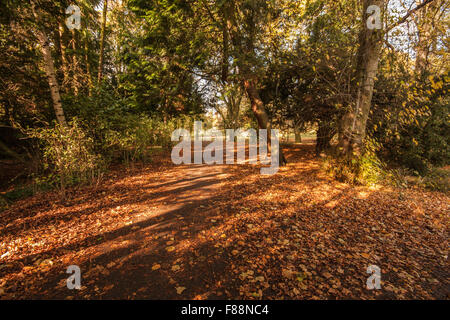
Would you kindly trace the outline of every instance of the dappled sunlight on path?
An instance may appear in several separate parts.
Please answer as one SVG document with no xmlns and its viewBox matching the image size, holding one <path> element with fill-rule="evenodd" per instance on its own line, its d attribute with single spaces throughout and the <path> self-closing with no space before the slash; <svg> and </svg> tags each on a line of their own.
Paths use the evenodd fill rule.
<svg viewBox="0 0 450 320">
<path fill-rule="evenodd" d="M 448 226 L 449 198 L 441 193 L 380 187 L 356 187 L 334 181 L 320 172 L 320 163 L 312 157 L 313 147 L 309 145 L 297 145 L 286 148 L 289 164 L 273 176 L 261 176 L 257 165 L 189 165 L 175 166 L 165 163 L 137 168 L 128 172 L 123 169 L 113 171 L 98 188 L 86 187 L 74 190 L 65 203 L 61 203 L 53 192 L 18 202 L 7 211 L 0 213 L 0 297 L 5 298 L 144 298 L 148 299 L 283 298 L 287 299 L 344 298 L 448 298 Z M 367 266 L 377 264 L 382 270 L 382 290 L 370 291 L 365 288 Z M 65 269 L 72 264 L 79 265 L 82 273 L 82 290 L 67 290 Z"/>
</svg>

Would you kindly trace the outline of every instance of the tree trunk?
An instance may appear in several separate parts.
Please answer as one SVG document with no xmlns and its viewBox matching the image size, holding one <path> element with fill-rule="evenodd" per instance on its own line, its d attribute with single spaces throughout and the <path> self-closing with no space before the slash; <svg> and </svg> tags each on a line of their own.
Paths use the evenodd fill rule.
<svg viewBox="0 0 450 320">
<path fill-rule="evenodd" d="M 75 29 L 71 29 L 72 37 L 72 47 L 73 51 L 72 60 L 73 74 L 72 81 L 72 85 L 74 92 L 74 96 L 78 96 L 80 82 L 79 79 L 79 75 L 80 71 L 77 54 L 77 45 Z"/>
<path fill-rule="evenodd" d="M 349 112 L 343 117 L 342 130 L 340 134 L 339 150 L 342 155 L 350 155 L 354 153 L 359 156 L 363 151 L 363 141 L 365 137 L 367 122 L 371 105 L 375 78 L 377 73 L 378 65 L 382 44 L 383 31 L 379 29 L 369 29 L 366 24 L 370 15 L 366 13 L 367 9 L 370 5 L 377 5 L 382 11 L 384 7 L 384 0 L 363 0 L 363 10 L 362 29 L 360 33 L 357 66 L 356 73 L 357 85 L 357 94 L 354 109 Z"/>
<path fill-rule="evenodd" d="M 418 30 L 418 42 L 415 49 L 416 53 L 415 69 L 418 75 L 422 75 L 424 72 L 428 71 L 429 64 L 428 57 L 432 46 L 436 40 L 433 34 L 434 30 L 434 19 L 436 19 L 436 15 L 441 5 L 441 1 L 436 1 L 432 2 L 427 6 L 421 9 L 417 15 L 416 21 L 416 25 Z M 419 5 L 423 1 L 416 0 L 416 4 Z"/>
<path fill-rule="evenodd" d="M 254 80 L 244 80 L 244 87 L 246 91 L 250 101 L 252 110 L 258 123 L 259 129 L 266 129 L 267 131 L 268 150 L 271 151 L 271 123 L 267 114 L 265 110 L 263 102 L 260 97 L 259 92 L 257 88 Z M 281 148 L 279 150 L 279 165 L 284 166 L 287 162 Z"/>
<path fill-rule="evenodd" d="M 271 124 L 263 102 L 260 97 L 256 82 L 257 78 L 254 73 L 250 65 L 249 57 L 255 57 L 255 23 L 251 21 L 254 17 L 249 17 L 251 22 L 247 22 L 248 31 L 247 29 L 247 36 L 243 37 L 239 30 L 238 24 L 234 16 L 234 12 L 236 12 L 235 1 L 225 1 L 223 11 L 222 11 L 227 28 L 226 29 L 228 33 L 226 39 L 230 40 L 235 50 L 239 51 L 237 61 L 238 59 L 238 67 L 240 76 L 240 80 L 249 99 L 253 113 L 258 123 L 259 129 L 267 129 L 267 135 L 268 151 L 271 152 Z M 284 166 L 287 162 L 281 147 L 279 149 L 279 165 Z"/>
<path fill-rule="evenodd" d="M 44 31 L 39 28 L 36 33 L 41 47 L 42 55 L 43 53 L 44 68 L 47 76 L 54 108 L 57 120 L 62 126 L 67 126 L 67 125 L 61 101 L 59 87 L 56 76 L 55 70 L 48 39 Z M 32 4 L 33 13 L 38 23 L 42 22 L 41 21 L 39 13 L 36 9 L 34 3 Z"/>
<path fill-rule="evenodd" d="M 333 124 L 328 122 L 322 121 L 321 120 L 318 124 L 318 129 L 316 135 L 317 136 L 316 141 L 316 149 L 315 147 L 316 155 L 318 156 L 323 152 L 329 149 L 330 147 L 330 142 L 335 132 L 335 130 Z"/>
<path fill-rule="evenodd" d="M 88 79 L 88 96 L 91 97 L 92 95 L 93 82 L 91 73 L 91 69 L 89 59 L 88 52 L 88 43 L 87 34 L 84 40 L 84 54 L 86 69 L 86 71 Z"/>
<path fill-rule="evenodd" d="M 103 70 L 104 50 L 105 35 L 106 23 L 107 9 L 108 1 L 104 0 L 104 3 L 102 17 L 102 25 L 101 30 L 100 49 L 99 62 L 98 71 L 98 82 L 100 85 L 103 75 Z"/>
<path fill-rule="evenodd" d="M 229 56 L 228 41 L 229 43 L 228 36 L 228 32 L 227 27 L 228 29 L 227 23 L 228 22 L 224 21 L 222 27 L 222 39 L 223 43 L 222 58 L 222 73 L 221 78 L 224 83 L 227 81 L 228 73 L 228 67 L 229 63 L 228 60 Z"/>
<path fill-rule="evenodd" d="M 301 133 L 299 129 L 295 127 L 294 127 L 295 143 L 301 143 L 302 141 Z"/>
<path fill-rule="evenodd" d="M 64 41 L 64 28 L 62 22 L 59 22 L 59 27 L 58 29 L 60 42 L 59 40 L 59 50 L 61 54 L 61 67 L 63 74 L 63 78 L 62 87 L 66 92 L 67 94 L 68 88 L 68 65 L 66 55 L 66 47 Z"/>
</svg>

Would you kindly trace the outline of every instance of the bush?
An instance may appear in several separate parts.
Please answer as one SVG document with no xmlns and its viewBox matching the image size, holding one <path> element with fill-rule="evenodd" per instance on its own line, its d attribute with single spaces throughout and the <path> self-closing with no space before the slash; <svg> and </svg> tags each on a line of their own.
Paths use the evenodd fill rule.
<svg viewBox="0 0 450 320">
<path fill-rule="evenodd" d="M 171 135 L 172 131 L 179 127 L 184 127 L 192 122 L 189 117 L 169 120 L 165 122 L 160 119 L 151 117 L 144 115 L 128 115 L 123 118 L 123 128 L 108 128 L 104 133 L 104 144 L 103 148 L 108 156 L 114 159 L 121 160 L 127 163 L 138 161 L 150 161 L 154 149 L 151 147 L 159 146 L 166 148 L 170 148 L 171 144 Z"/>
<path fill-rule="evenodd" d="M 449 112 L 450 100 L 448 93 L 450 86 L 449 73 L 438 76 L 429 75 L 420 81 L 405 76 L 404 80 L 398 79 L 397 84 L 389 80 L 390 84 L 381 86 L 374 95 L 374 107 L 368 123 L 368 135 L 376 139 L 383 146 L 376 151 L 378 156 L 386 162 L 394 166 L 401 166 L 416 172 L 425 177 L 433 167 L 447 166 L 450 162 L 450 116 Z M 394 96 L 389 92 L 397 92 Z"/>
<path fill-rule="evenodd" d="M 172 131 L 179 127 L 191 128 L 193 121 L 193 116 L 185 114 L 175 117 L 167 116 L 165 121 L 160 117 L 158 112 L 144 112 L 133 103 L 133 99 L 120 97 L 114 89 L 107 87 L 96 88 L 91 96 L 64 96 L 65 109 L 69 118 L 74 117 L 81 119 L 80 124 L 87 135 L 93 138 L 94 151 L 109 161 L 122 161 L 128 164 L 137 161 L 150 161 L 155 146 L 170 147 L 171 143 L 170 139 Z"/>
<path fill-rule="evenodd" d="M 325 158 L 323 165 L 325 171 L 337 180 L 354 184 L 367 185 L 373 185 L 381 182 L 387 178 L 391 173 L 386 167 L 384 163 L 380 160 L 376 154 L 376 151 L 379 145 L 372 139 L 367 139 L 365 147 L 365 153 L 359 157 L 351 156 L 342 157 L 336 154 L 333 154 Z"/>
<path fill-rule="evenodd" d="M 47 177 L 39 179 L 41 180 L 52 181 L 60 190 L 64 197 L 66 187 L 75 184 L 92 182 L 100 176 L 105 164 L 102 157 L 94 152 L 94 145 L 92 137 L 89 137 L 82 128 L 78 119 L 74 118 L 67 127 L 56 125 L 52 128 L 30 129 L 29 132 L 30 136 L 38 139 L 40 143 L 42 152 L 42 168 Z"/>
<path fill-rule="evenodd" d="M 353 184 L 366 185 L 372 185 L 381 182 L 386 175 L 382 167 L 380 160 L 374 155 L 365 154 L 365 155 L 359 158 L 342 158 L 330 156 L 324 159 L 324 168 L 327 173 L 337 180 Z"/>
<path fill-rule="evenodd" d="M 421 185 L 426 188 L 432 190 L 444 192 L 450 192 L 450 171 L 442 168 L 432 168 L 421 180 Z"/>
</svg>

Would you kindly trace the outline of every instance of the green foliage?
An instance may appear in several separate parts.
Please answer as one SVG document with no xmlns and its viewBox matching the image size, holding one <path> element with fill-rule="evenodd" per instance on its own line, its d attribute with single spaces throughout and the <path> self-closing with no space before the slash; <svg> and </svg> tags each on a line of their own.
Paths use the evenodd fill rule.
<svg viewBox="0 0 450 320">
<path fill-rule="evenodd" d="M 198 67 L 204 63 L 207 57 L 202 33 L 193 32 L 196 25 L 195 17 L 189 16 L 192 12 L 188 3 L 183 1 L 145 1 L 133 0 L 128 3 L 130 10 L 135 16 L 135 20 L 139 22 L 139 28 L 134 34 L 128 33 L 126 37 L 119 39 L 122 43 L 121 61 L 127 66 L 127 73 L 120 76 L 120 88 L 127 97 L 130 103 L 136 111 L 148 114 L 170 117 L 181 113 L 188 114 L 197 114 L 203 111 L 202 99 L 191 68 Z M 186 31 L 187 27 L 191 32 Z"/>
<path fill-rule="evenodd" d="M 6 209 L 7 207 L 8 209 L 8 202 L 1 194 L 0 197 L 0 212 Z"/>
<path fill-rule="evenodd" d="M 150 161 L 156 146 L 170 147 L 170 133 L 177 127 L 191 128 L 193 119 L 215 108 L 223 119 L 223 127 L 256 126 L 244 83 L 251 80 L 274 127 L 283 128 L 290 126 L 300 131 L 312 126 L 319 128 L 318 153 L 329 146 L 334 134 L 339 132 L 342 118 L 355 103 L 358 39 L 361 28 L 361 1 L 353 0 L 324 1 L 254 0 L 237 1 L 129 0 L 109 2 L 104 47 L 103 80 L 97 84 L 100 40 L 99 1 L 75 1 L 83 13 L 81 30 L 69 31 L 65 25 L 65 8 L 72 2 L 43 0 L 39 4 L 40 19 L 33 16 L 29 3 L 8 1 L 0 5 L 0 74 L 5 75 L 0 82 L 0 125 L 17 129 L 31 126 L 31 135 L 40 141 L 42 171 L 33 177 L 36 185 L 64 187 L 75 183 L 92 181 L 106 164 L 113 161 L 122 161 L 129 164 L 135 161 Z M 425 69 L 420 72 L 414 69 L 411 52 L 418 49 L 416 38 L 398 39 L 399 30 L 392 30 L 389 35 L 390 45 L 383 46 L 367 127 L 366 153 L 360 158 L 329 159 L 329 170 L 339 179 L 359 183 L 372 184 L 384 179 L 403 186 L 405 173 L 441 180 L 433 173 L 434 168 L 448 165 L 450 160 L 449 97 L 448 50 L 444 15 L 429 16 L 435 29 L 431 32 Z M 48 126 L 56 117 L 44 68 L 45 64 L 36 36 L 38 31 L 44 32 L 49 41 L 53 63 L 66 119 L 74 119 L 68 129 Z M 387 8 L 383 18 L 388 25 L 398 21 L 397 9 Z M 420 15 L 413 14 L 410 23 L 424 23 Z M 9 148 L 16 143 L 3 137 Z"/>
<path fill-rule="evenodd" d="M 147 161 L 151 160 L 151 156 L 154 149 L 152 147 L 156 146 L 169 147 L 171 143 L 170 139 L 172 131 L 176 129 L 177 121 L 174 119 L 170 120 L 165 123 L 159 119 L 149 117 L 145 115 L 137 116 L 130 115 L 125 118 L 126 128 L 120 131 L 112 129 L 105 131 L 104 148 L 108 150 L 110 157 L 122 159 L 126 163 L 137 161 Z"/>
<path fill-rule="evenodd" d="M 165 120 L 160 116 L 150 113 L 150 115 L 135 108 L 132 98 L 123 98 L 110 87 L 105 86 L 99 88 L 90 96 L 66 96 L 65 102 L 67 113 L 71 116 L 76 116 L 82 120 L 81 124 L 84 130 L 93 140 L 93 146 L 95 151 L 108 161 L 122 161 L 128 164 L 135 161 L 150 161 L 154 146 L 169 147 L 171 143 L 170 139 L 172 131 L 179 127 L 192 128 L 193 117 L 185 114 L 169 117 Z"/>
<path fill-rule="evenodd" d="M 104 162 L 101 156 L 95 153 L 93 139 L 87 135 L 78 121 L 75 117 L 70 123 L 68 127 L 64 127 L 57 124 L 53 128 L 29 129 L 30 136 L 38 139 L 42 147 L 42 164 L 44 172 L 47 172 L 47 179 L 55 182 L 60 189 L 64 194 L 66 187 L 74 184 L 91 182 L 98 178 L 104 168 Z"/>
<path fill-rule="evenodd" d="M 406 184 L 409 186 L 422 188 L 427 189 L 434 191 L 446 192 L 447 194 L 450 190 L 450 172 L 449 167 L 444 167 L 442 168 L 431 168 L 424 176 L 410 175 L 404 176 Z"/>
<path fill-rule="evenodd" d="M 429 76 L 418 82 L 406 75 L 401 76 L 400 71 L 396 76 L 389 78 L 387 73 L 382 73 L 376 87 L 377 91 L 374 96 L 374 109 L 368 124 L 368 134 L 379 142 L 381 147 L 376 151 L 379 157 L 394 166 L 402 166 L 424 176 L 432 167 L 448 165 L 450 160 L 450 114 L 449 110 L 450 100 L 448 93 L 449 83 L 449 74 L 444 74 L 438 77 Z"/>
<path fill-rule="evenodd" d="M 332 177 L 340 181 L 353 184 L 366 185 L 373 185 L 381 182 L 386 175 L 386 173 L 379 159 L 373 153 L 367 153 L 358 158 L 354 157 L 350 158 L 350 157 L 343 158 L 341 157 L 329 156 L 324 160 L 323 165 L 324 170 Z"/>
<path fill-rule="evenodd" d="M 445 192 L 450 192 L 450 170 L 441 168 L 433 168 L 424 176 L 421 182 L 421 185 L 428 189 L 433 190 Z"/>
<path fill-rule="evenodd" d="M 19 199 L 25 198 L 32 195 L 33 193 L 33 189 L 29 186 L 24 186 L 22 187 L 14 188 L 14 189 L 10 191 L 5 193 L 2 198 L 5 202 L 11 202 L 15 201 Z"/>
</svg>

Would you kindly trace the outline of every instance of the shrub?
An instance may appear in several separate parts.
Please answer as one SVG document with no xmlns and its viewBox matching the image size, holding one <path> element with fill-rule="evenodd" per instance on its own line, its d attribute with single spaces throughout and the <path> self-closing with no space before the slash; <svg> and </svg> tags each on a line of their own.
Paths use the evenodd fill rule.
<svg viewBox="0 0 450 320">
<path fill-rule="evenodd" d="M 95 153 L 93 139 L 87 135 L 81 126 L 79 121 L 75 118 L 69 123 L 68 127 L 64 127 L 57 124 L 52 128 L 30 129 L 29 132 L 30 136 L 37 138 L 41 144 L 43 169 L 47 176 L 44 180 L 53 180 L 64 196 L 66 187 L 74 184 L 92 182 L 96 179 L 99 178 L 104 167 L 104 162 L 101 156 Z"/>
<path fill-rule="evenodd" d="M 161 121 L 144 115 L 140 116 L 134 115 L 128 115 L 124 120 L 124 127 L 119 129 L 111 128 L 105 131 L 104 141 L 105 153 L 114 159 L 123 160 L 126 164 L 137 161 L 151 161 L 152 147 L 157 146 L 162 146 L 164 147 L 169 145 L 171 132 L 174 128 L 173 121 L 165 124 Z"/>
<path fill-rule="evenodd" d="M 450 171 L 442 168 L 432 168 L 421 180 L 421 185 L 426 188 L 432 190 L 444 192 L 450 192 Z"/>
<path fill-rule="evenodd" d="M 378 144 L 372 139 L 367 139 L 365 148 L 365 152 L 362 156 L 356 157 L 351 155 L 349 156 L 343 157 L 333 154 L 325 158 L 323 165 L 325 171 L 337 180 L 354 184 L 371 185 L 379 183 L 388 176 L 389 172 L 383 163 L 378 157 L 375 152 Z"/>
</svg>

